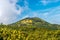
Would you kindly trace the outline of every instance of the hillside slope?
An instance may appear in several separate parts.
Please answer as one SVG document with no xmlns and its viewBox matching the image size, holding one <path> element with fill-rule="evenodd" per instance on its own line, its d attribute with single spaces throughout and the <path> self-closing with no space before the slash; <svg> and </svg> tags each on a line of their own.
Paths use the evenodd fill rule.
<svg viewBox="0 0 60 40">
<path fill-rule="evenodd" d="M 51 24 L 39 18 L 35 17 L 33 18 L 26 18 L 19 21 L 15 23 L 9 25 L 5 25 L 1 24 L 0 27 L 0 40 L 60 40 L 60 32 L 59 28 L 60 30 L 60 25 L 55 24 Z"/>
<path fill-rule="evenodd" d="M 23 19 L 15 23 L 9 25 L 19 27 L 21 26 L 26 27 L 41 27 L 39 28 L 43 27 L 42 28 L 55 29 L 60 29 L 60 25 L 55 24 L 51 24 L 45 21 L 44 20 L 37 17 L 33 17 L 33 18 L 28 17 L 28 18 Z"/>
</svg>

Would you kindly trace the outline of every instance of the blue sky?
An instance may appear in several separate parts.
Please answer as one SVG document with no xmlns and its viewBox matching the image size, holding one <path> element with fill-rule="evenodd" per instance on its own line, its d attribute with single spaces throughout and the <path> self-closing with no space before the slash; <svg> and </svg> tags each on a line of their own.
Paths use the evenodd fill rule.
<svg viewBox="0 0 60 40">
<path fill-rule="evenodd" d="M 27 17 L 38 17 L 44 20 L 53 24 L 60 24 L 60 0 L 0 0 L 0 23 L 8 24 L 19 21 L 20 20 Z"/>
</svg>

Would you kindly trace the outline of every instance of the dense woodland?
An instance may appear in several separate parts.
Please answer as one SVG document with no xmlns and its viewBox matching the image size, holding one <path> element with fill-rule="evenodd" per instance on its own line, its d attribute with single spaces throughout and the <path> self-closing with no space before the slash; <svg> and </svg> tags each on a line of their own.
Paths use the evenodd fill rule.
<svg viewBox="0 0 60 40">
<path fill-rule="evenodd" d="M 55 24 L 51 24 L 39 18 L 35 17 L 33 18 L 26 18 L 19 21 L 18 22 L 7 25 L 3 25 L 1 22 L 0 26 L 0 40 L 60 40 L 60 25 Z"/>
</svg>

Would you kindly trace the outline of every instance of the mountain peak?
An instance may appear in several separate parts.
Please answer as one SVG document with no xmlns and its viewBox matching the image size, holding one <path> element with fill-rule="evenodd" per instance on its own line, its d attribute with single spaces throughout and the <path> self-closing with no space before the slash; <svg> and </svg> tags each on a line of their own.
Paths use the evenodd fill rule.
<svg viewBox="0 0 60 40">
<path fill-rule="evenodd" d="M 34 18 L 27 17 L 29 18 L 25 18 L 17 22 L 10 25 L 11 26 L 16 27 L 14 26 L 19 27 L 41 27 L 51 29 L 56 29 L 58 25 L 54 25 L 56 26 L 54 27 L 53 28 L 54 24 L 51 24 L 47 22 L 42 19 L 37 17 L 32 17 Z"/>
<path fill-rule="evenodd" d="M 41 26 L 51 24 L 47 22 L 40 18 L 36 17 L 30 18 L 32 17 L 27 17 L 29 18 L 25 18 L 17 22 L 12 24 L 13 25 L 15 25 L 26 26 L 30 25 L 35 26 Z"/>
</svg>

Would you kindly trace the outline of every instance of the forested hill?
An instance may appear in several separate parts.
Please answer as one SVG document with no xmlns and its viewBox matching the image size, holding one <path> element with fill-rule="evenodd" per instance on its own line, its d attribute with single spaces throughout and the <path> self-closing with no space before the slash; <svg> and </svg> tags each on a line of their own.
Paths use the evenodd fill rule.
<svg viewBox="0 0 60 40">
<path fill-rule="evenodd" d="M 7 25 L 5 25 L 1 24 L 0 27 L 0 40 L 60 40 L 60 25 L 55 24 L 51 24 L 39 18 L 35 17 L 33 18 L 26 18 L 19 21 L 18 22 Z"/>
<path fill-rule="evenodd" d="M 41 27 L 39 28 L 43 27 L 42 28 L 55 29 L 60 29 L 60 25 L 54 24 L 49 23 L 40 18 L 36 17 L 31 18 L 30 17 L 26 18 L 25 18 L 15 23 L 9 25 L 18 27 L 22 26 L 23 27 Z"/>
</svg>

